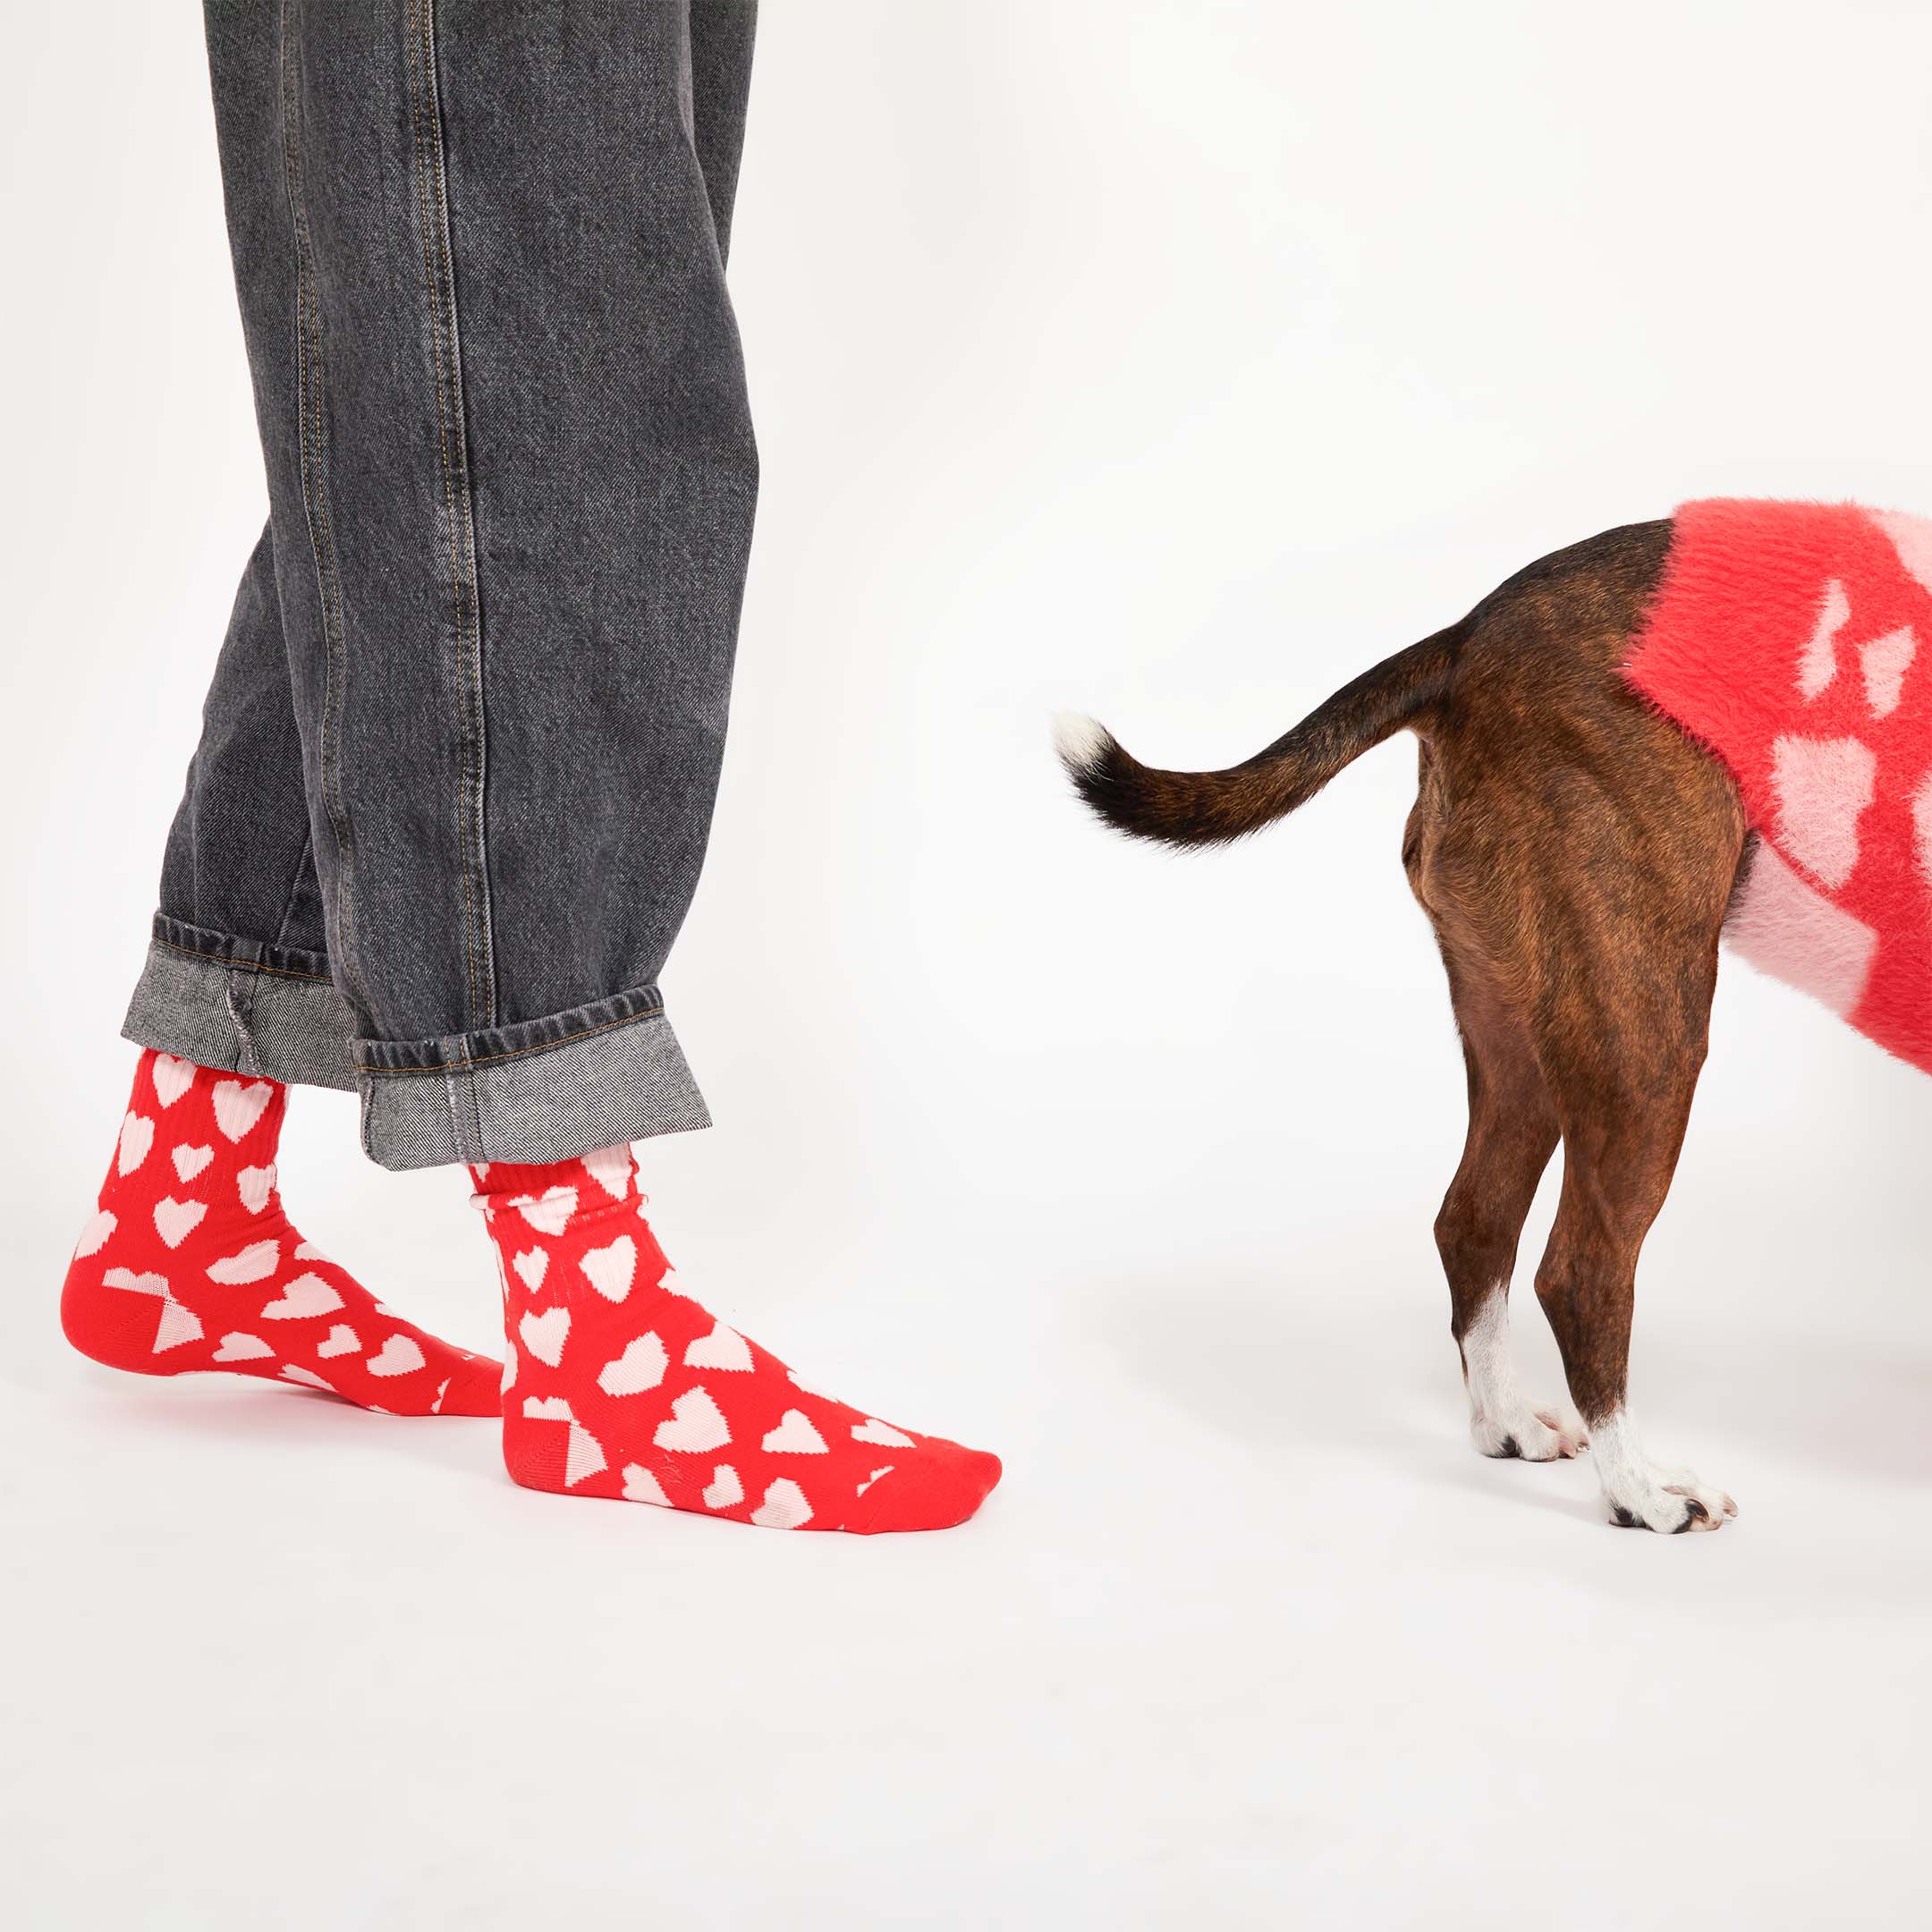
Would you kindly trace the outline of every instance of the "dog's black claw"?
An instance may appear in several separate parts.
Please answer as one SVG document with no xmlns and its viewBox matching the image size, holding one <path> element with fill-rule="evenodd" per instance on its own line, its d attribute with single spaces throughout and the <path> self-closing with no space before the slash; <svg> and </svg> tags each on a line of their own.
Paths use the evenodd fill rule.
<svg viewBox="0 0 1932 1932">
<path fill-rule="evenodd" d="M 1498 1455 L 1503 1458 L 1515 1458 L 1521 1455 L 1520 1446 L 1513 1436 L 1505 1436 L 1499 1447 Z"/>
<path fill-rule="evenodd" d="M 1697 1498 L 1685 1498 L 1686 1515 L 1683 1521 L 1679 1524 L 1674 1533 L 1683 1533 L 1689 1530 L 1694 1521 L 1708 1520 L 1708 1511 Z"/>
<path fill-rule="evenodd" d="M 1640 1527 L 1638 1519 L 1631 1511 L 1621 1505 L 1613 1505 L 1613 1519 L 1616 1526 L 1630 1529 Z"/>
</svg>

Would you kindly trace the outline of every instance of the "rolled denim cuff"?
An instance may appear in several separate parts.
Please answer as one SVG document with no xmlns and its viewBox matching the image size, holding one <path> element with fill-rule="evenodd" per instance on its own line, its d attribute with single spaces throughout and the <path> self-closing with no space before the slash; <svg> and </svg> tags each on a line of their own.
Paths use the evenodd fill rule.
<svg viewBox="0 0 1932 1932">
<path fill-rule="evenodd" d="M 138 1045 L 242 1075 L 353 1091 L 358 1084 L 350 1048 L 356 1027 L 351 1007 L 332 982 L 326 957 L 206 930 L 157 915 L 147 958 L 123 1027 L 123 1037 Z"/>
<path fill-rule="evenodd" d="M 642 987 L 533 1021 L 439 1040 L 406 1044 L 359 1040 L 355 1044 L 364 1150 L 380 1165 L 399 1170 L 456 1162 L 549 1163 L 621 1143 L 708 1127 L 711 1121 L 655 987 Z"/>
<path fill-rule="evenodd" d="M 537 1021 L 438 1040 L 402 1043 L 357 1038 L 353 1012 L 330 979 L 326 958 L 209 931 L 157 916 L 147 962 L 131 1000 L 123 1035 L 138 1045 L 243 1075 L 360 1092 L 363 1150 L 386 1169 L 402 1170 L 461 1162 L 549 1163 L 604 1147 L 709 1126 L 709 1115 L 654 987 L 632 990 Z"/>
</svg>

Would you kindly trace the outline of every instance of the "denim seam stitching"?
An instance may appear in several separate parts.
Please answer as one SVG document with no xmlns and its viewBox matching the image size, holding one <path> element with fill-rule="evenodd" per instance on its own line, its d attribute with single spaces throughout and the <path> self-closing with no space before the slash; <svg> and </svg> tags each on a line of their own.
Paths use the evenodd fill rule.
<svg viewBox="0 0 1932 1932">
<path fill-rule="evenodd" d="M 206 952 L 155 936 L 149 944 L 191 958 L 209 962 L 229 970 L 259 973 L 292 979 L 317 985 L 334 985 L 333 976 L 310 973 Z"/>
<path fill-rule="evenodd" d="M 460 767 L 457 814 L 462 865 L 468 1004 L 472 1027 L 489 1027 L 496 1020 L 495 970 L 490 927 L 483 802 L 487 753 L 474 522 L 462 405 L 460 348 L 436 66 L 435 0 L 410 0 L 405 23 L 417 165 L 418 212 L 428 302 L 450 567 L 451 612 L 460 660 L 457 677 Z M 441 257 L 441 276 L 432 252 L 433 235 Z"/>
<path fill-rule="evenodd" d="M 547 1051 L 602 1032 L 662 1016 L 665 1009 L 661 1004 L 620 1020 L 606 1022 L 564 1036 L 559 1039 L 487 1055 L 470 1055 L 429 1066 L 402 1067 L 377 1066 L 360 1062 L 355 1063 L 355 1072 L 375 1078 L 445 1073 L 453 1069 L 470 1069 Z"/>
<path fill-rule="evenodd" d="M 279 43 L 285 186 L 296 260 L 296 335 L 301 492 L 316 578 L 325 648 L 325 693 L 318 731 L 318 763 L 323 801 L 336 844 L 335 962 L 343 985 L 357 987 L 363 1006 L 379 1021 L 373 1003 L 353 968 L 352 902 L 352 843 L 341 793 L 340 744 L 346 672 L 333 539 L 326 500 L 326 466 L 321 429 L 320 331 L 305 202 L 302 197 L 294 63 L 292 58 L 291 9 L 300 0 L 281 0 Z"/>
</svg>

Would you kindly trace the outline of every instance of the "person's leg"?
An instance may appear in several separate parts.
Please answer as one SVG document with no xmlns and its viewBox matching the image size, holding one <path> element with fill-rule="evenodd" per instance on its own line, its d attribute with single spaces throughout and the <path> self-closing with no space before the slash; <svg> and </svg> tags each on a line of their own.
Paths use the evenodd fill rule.
<svg viewBox="0 0 1932 1932">
<path fill-rule="evenodd" d="M 267 459 L 280 607 L 309 812 L 327 971 L 346 1006 L 366 1151 L 392 1168 L 469 1161 L 485 1194 L 517 1203 L 555 1192 L 554 1163 L 604 1176 L 631 1140 L 707 1123 L 655 985 L 695 887 L 717 779 L 757 467 L 724 265 L 750 62 L 750 8 L 670 3 L 445 11 L 430 0 L 284 0 L 271 46 L 257 10 L 209 0 L 209 39 L 237 274 Z M 818 1493 L 810 1513 L 830 1528 L 936 1527 L 968 1514 L 998 1472 L 996 1462 L 899 1430 L 853 1437 L 840 1459 L 895 1447 L 905 1464 L 886 1499 Z M 231 999 L 236 972 L 276 967 L 243 940 L 182 955 L 158 928 L 147 985 L 188 973 L 175 1006 Z M 520 1408 L 504 1445 L 519 1481 L 572 1488 L 571 1459 L 530 1453 Z M 609 1292 L 586 1256 L 558 1258 L 547 1307 Z M 138 995 L 128 1031 L 143 1045 L 172 1052 L 172 1009 Z M 504 1256 L 513 1333 L 540 1266 L 522 1249 Z M 280 1030 L 250 1040 L 265 1076 L 289 1046 Z M 605 1327 L 580 1301 L 578 1334 L 592 1350 Z M 714 1479 L 692 1505 L 730 1512 Z M 760 1521 L 799 1517 L 784 1489 Z M 635 1306 L 671 1333 L 672 1315 L 640 1295 Z M 696 1305 L 653 1280 L 688 1320 Z"/>
<path fill-rule="evenodd" d="M 307 533 L 271 521 L 247 563 L 205 706 L 202 733 L 167 843 L 149 953 L 124 1030 L 145 1046 L 106 1180 L 70 1267 L 62 1297 L 63 1328 L 79 1350 L 111 1366 L 153 1375 L 221 1369 L 328 1387 L 366 1406 L 400 1413 L 496 1414 L 497 1363 L 443 1343 L 400 1317 L 318 1251 L 287 1219 L 277 1187 L 276 1156 L 289 1081 L 352 1089 L 352 1012 L 333 982 L 284 617 L 284 579 L 312 571 Z M 225 154 L 251 166 L 270 148 L 276 112 L 275 10 L 214 7 L 208 21 Z M 287 309 L 294 284 L 276 265 L 272 203 L 258 193 L 229 196 L 238 265 L 247 261 L 265 299 Z M 286 402 L 287 369 L 258 360 L 255 373 L 264 427 Z"/>
</svg>

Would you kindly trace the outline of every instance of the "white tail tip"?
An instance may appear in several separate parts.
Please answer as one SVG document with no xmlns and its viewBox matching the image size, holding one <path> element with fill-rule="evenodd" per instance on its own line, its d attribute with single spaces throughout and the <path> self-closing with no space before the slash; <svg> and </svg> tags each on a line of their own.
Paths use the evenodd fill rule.
<svg viewBox="0 0 1932 1932">
<path fill-rule="evenodd" d="M 1110 735 L 1097 719 L 1086 715 L 1069 711 L 1057 714 L 1054 721 L 1054 741 L 1056 753 L 1063 764 L 1074 772 L 1089 769 L 1098 764 L 1110 741 Z"/>
</svg>

